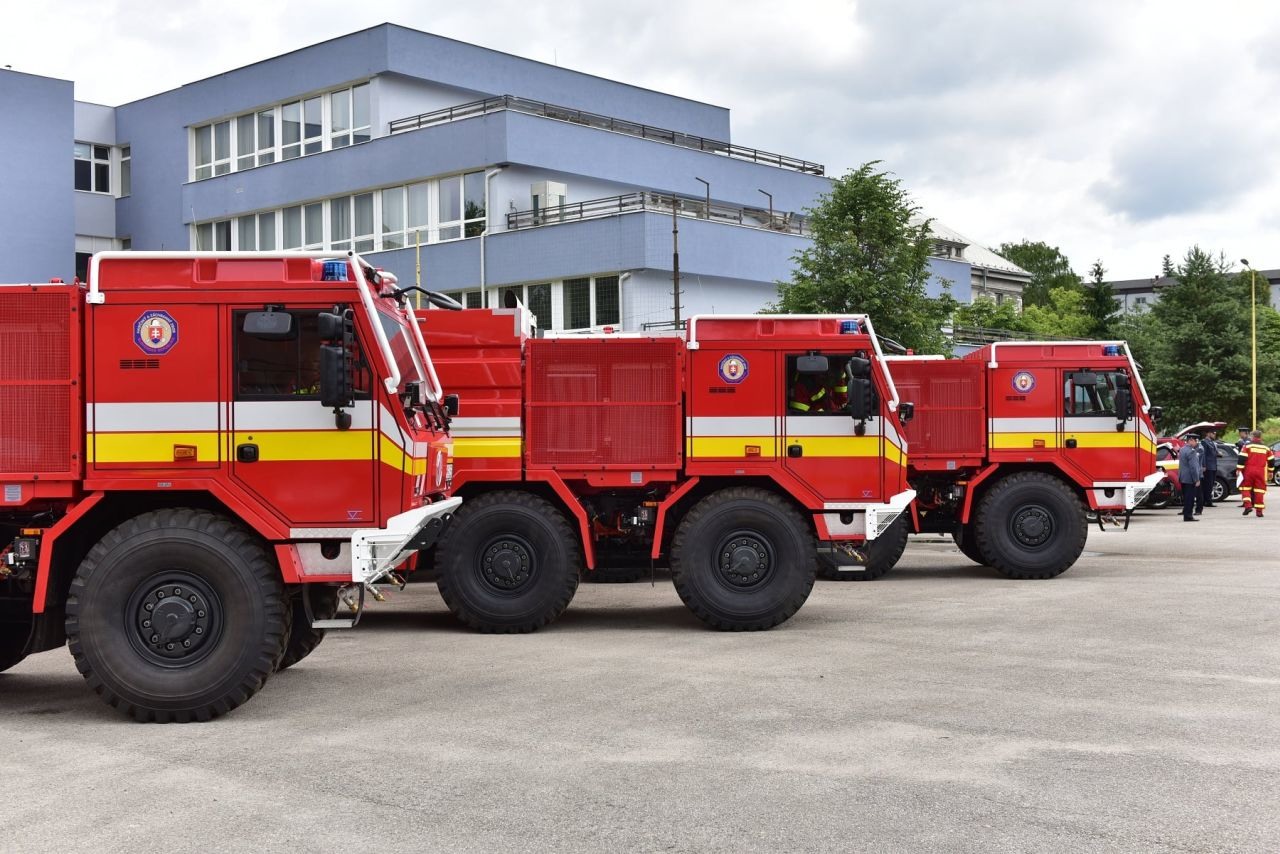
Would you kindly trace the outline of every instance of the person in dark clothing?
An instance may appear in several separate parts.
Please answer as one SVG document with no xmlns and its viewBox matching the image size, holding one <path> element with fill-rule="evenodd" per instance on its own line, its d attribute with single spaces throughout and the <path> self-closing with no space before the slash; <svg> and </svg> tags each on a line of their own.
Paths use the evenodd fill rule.
<svg viewBox="0 0 1280 854">
<path fill-rule="evenodd" d="M 1211 507 L 1215 506 L 1212 499 L 1213 489 L 1217 479 L 1219 451 L 1216 442 L 1216 433 L 1211 430 L 1205 433 L 1204 439 L 1200 443 L 1203 460 L 1203 473 L 1201 487 L 1201 500 L 1197 502 L 1197 514 L 1201 512 L 1201 507 Z"/>
<path fill-rule="evenodd" d="M 1179 451 L 1178 460 L 1178 477 L 1183 497 L 1183 520 L 1188 522 L 1199 521 L 1193 514 L 1196 502 L 1200 495 L 1199 488 L 1203 473 L 1198 433 L 1185 436 L 1185 443 Z"/>
<path fill-rule="evenodd" d="M 1239 438 L 1235 445 L 1237 452 L 1241 451 L 1242 448 L 1250 442 L 1250 427 L 1240 426 L 1238 429 Z"/>
</svg>

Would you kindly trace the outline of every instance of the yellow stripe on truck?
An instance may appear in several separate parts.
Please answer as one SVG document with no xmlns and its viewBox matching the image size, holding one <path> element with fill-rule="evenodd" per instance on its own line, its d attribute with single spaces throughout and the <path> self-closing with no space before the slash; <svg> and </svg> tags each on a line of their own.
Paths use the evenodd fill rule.
<svg viewBox="0 0 1280 854">
<path fill-rule="evenodd" d="M 879 436 L 790 436 L 784 441 L 788 444 L 799 444 L 804 447 L 805 457 L 840 458 L 863 458 L 882 457 L 901 466 L 904 460 L 903 451 L 891 442 L 885 441 L 883 455 Z M 746 448 L 750 446 L 759 447 L 761 456 L 780 456 L 782 441 L 773 436 L 730 436 L 726 437 L 689 437 L 686 441 L 686 456 L 692 459 L 703 458 L 747 458 Z"/>
<path fill-rule="evenodd" d="M 1114 432 L 1110 433 L 1096 432 L 1065 433 L 1064 439 L 1075 439 L 1078 448 L 1138 448 L 1149 453 L 1155 453 L 1155 443 L 1141 435 L 1136 442 L 1133 432 Z M 990 447 L 997 450 L 1055 448 L 1060 447 L 1058 436 L 1052 433 L 995 432 L 990 434 L 989 439 Z M 1036 440 L 1044 443 L 1036 446 Z"/>
<path fill-rule="evenodd" d="M 454 437 L 453 442 L 452 454 L 453 458 L 520 458 L 522 451 L 522 439 L 518 437 Z"/>
<path fill-rule="evenodd" d="M 125 432 L 89 434 L 86 444 L 88 463 L 174 463 L 174 445 L 192 446 L 196 448 L 197 461 L 217 461 L 220 435 L 217 431 L 202 432 Z"/>
</svg>

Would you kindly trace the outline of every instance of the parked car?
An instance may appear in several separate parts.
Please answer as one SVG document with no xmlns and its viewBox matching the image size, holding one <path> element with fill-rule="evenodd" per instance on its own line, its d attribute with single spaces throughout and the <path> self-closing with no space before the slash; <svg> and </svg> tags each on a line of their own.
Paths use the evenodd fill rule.
<svg viewBox="0 0 1280 854">
<path fill-rule="evenodd" d="M 1280 442 L 1276 442 L 1270 446 L 1273 453 L 1272 470 L 1271 480 L 1274 485 L 1280 486 Z"/>
<path fill-rule="evenodd" d="M 1227 425 L 1225 421 L 1203 421 L 1185 426 L 1171 436 L 1161 437 L 1156 441 L 1161 442 L 1168 442 L 1173 443 L 1176 457 L 1176 451 L 1181 445 L 1186 435 L 1190 433 L 1195 433 L 1202 436 L 1208 430 L 1213 430 L 1217 436 L 1222 437 Z"/>
<path fill-rule="evenodd" d="M 1157 447 L 1157 466 L 1165 472 L 1166 478 L 1149 493 L 1144 506 L 1160 509 L 1168 506 L 1172 503 L 1180 504 L 1182 496 L 1177 474 L 1178 470 L 1177 455 L 1183 443 L 1180 439 L 1161 440 Z M 1215 441 L 1218 452 L 1218 462 L 1212 494 L 1212 502 L 1222 501 L 1238 491 L 1236 480 L 1236 471 L 1238 456 L 1233 446 Z M 1180 431 L 1184 436 L 1186 431 Z"/>
</svg>

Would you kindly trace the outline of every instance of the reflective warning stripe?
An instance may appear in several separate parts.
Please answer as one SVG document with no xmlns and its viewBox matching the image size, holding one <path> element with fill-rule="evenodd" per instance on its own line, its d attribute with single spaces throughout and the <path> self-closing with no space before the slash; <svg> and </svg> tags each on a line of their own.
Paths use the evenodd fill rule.
<svg viewBox="0 0 1280 854">
<path fill-rule="evenodd" d="M 797 401 L 791 401 L 789 405 L 791 409 L 804 412 L 808 412 L 810 410 L 810 406 L 804 403 Z"/>
<path fill-rule="evenodd" d="M 206 432 L 153 432 L 139 433 L 127 432 L 88 434 L 86 444 L 86 460 L 90 463 L 174 463 L 174 445 L 192 446 L 196 448 L 197 462 L 216 462 L 219 457 L 219 442 L 222 434 L 216 431 Z"/>
<path fill-rule="evenodd" d="M 518 435 L 509 437 L 456 437 L 453 441 L 452 455 L 456 459 L 485 458 L 519 458 L 522 453 L 522 440 Z"/>
</svg>

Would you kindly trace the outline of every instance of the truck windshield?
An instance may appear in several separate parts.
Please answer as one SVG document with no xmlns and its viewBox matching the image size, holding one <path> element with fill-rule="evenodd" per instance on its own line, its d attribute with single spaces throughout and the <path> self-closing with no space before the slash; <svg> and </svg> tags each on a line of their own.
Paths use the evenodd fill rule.
<svg viewBox="0 0 1280 854">
<path fill-rule="evenodd" d="M 403 389 L 406 382 L 412 381 L 425 382 L 426 378 L 421 377 L 413 359 L 411 349 L 414 343 L 409 339 L 410 332 L 400 319 L 378 310 L 378 317 L 397 365 L 401 380 L 399 388 Z"/>
</svg>

